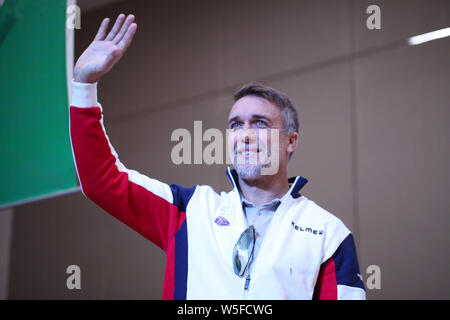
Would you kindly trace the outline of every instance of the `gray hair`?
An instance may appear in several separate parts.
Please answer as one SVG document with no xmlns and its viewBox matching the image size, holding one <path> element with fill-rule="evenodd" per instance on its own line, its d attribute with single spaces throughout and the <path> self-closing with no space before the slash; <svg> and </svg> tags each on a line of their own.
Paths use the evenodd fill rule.
<svg viewBox="0 0 450 320">
<path fill-rule="evenodd" d="M 234 102 L 245 96 L 254 95 L 263 98 L 272 102 L 280 108 L 282 119 L 283 117 L 284 123 L 283 130 L 285 135 L 294 132 L 299 132 L 299 123 L 297 113 L 293 105 L 288 96 L 281 92 L 273 88 L 254 82 L 252 82 L 241 87 L 234 95 Z"/>
</svg>

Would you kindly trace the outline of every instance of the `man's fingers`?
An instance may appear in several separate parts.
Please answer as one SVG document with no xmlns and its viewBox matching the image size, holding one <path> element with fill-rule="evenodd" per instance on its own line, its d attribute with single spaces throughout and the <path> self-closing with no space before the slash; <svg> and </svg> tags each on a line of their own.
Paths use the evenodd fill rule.
<svg viewBox="0 0 450 320">
<path fill-rule="evenodd" d="M 116 44 L 118 44 L 122 39 L 130 26 L 134 20 L 135 16 L 131 14 L 129 15 L 128 15 L 118 34 L 116 35 L 112 41 Z"/>
<path fill-rule="evenodd" d="M 125 18 L 125 16 L 124 14 L 120 14 L 117 18 L 115 23 L 113 27 L 107 36 L 105 40 L 107 41 L 111 41 L 117 34 Z"/>
<path fill-rule="evenodd" d="M 137 28 L 137 24 L 136 23 L 132 23 L 127 30 L 127 31 L 122 39 L 118 44 L 118 45 L 121 49 L 126 50 L 131 43 Z"/>
<path fill-rule="evenodd" d="M 109 18 L 104 18 L 102 22 L 96 35 L 94 39 L 95 40 L 103 40 L 105 36 L 108 25 L 110 20 Z"/>
</svg>

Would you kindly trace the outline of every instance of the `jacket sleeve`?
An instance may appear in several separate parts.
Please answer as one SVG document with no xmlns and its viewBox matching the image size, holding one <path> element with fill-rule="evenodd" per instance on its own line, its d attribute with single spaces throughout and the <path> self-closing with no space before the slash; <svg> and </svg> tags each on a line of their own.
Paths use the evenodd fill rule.
<svg viewBox="0 0 450 320">
<path fill-rule="evenodd" d="M 313 299 L 322 300 L 365 300 L 366 297 L 365 290 L 359 268 L 354 240 L 351 232 L 341 243 L 333 255 L 321 265 L 314 292 Z"/>
<path fill-rule="evenodd" d="M 73 81 L 72 101 L 70 107 L 70 135 L 75 165 L 83 194 L 103 209 L 165 250 L 173 237 L 184 221 L 187 204 L 196 187 L 186 188 L 177 185 L 168 185 L 132 170 L 127 169 L 120 161 L 106 134 L 103 123 L 102 108 L 97 101 L 97 83 L 93 84 L 78 83 Z"/>
</svg>

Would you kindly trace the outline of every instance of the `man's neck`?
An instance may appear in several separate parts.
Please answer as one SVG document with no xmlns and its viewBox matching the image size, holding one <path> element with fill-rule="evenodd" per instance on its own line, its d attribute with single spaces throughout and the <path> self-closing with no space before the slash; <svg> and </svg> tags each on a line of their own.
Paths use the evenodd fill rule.
<svg viewBox="0 0 450 320">
<path fill-rule="evenodd" d="M 261 178 L 256 180 L 244 180 L 239 175 L 239 185 L 242 196 L 247 200 L 252 203 L 259 208 L 264 204 L 269 202 L 277 198 L 281 198 L 289 189 L 287 174 L 282 175 L 278 174 L 271 176 L 261 176 Z"/>
</svg>

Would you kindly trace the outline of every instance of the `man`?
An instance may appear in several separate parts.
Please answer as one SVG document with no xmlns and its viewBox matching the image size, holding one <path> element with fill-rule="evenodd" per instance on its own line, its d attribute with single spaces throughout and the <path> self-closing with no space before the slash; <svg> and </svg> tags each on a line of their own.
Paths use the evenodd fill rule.
<svg viewBox="0 0 450 320">
<path fill-rule="evenodd" d="M 274 89 L 256 84 L 246 85 L 237 92 L 229 117 L 230 136 L 228 145 L 236 170 L 226 170 L 234 187 L 232 191 L 218 194 L 209 186 L 183 187 L 175 184 L 169 185 L 128 169 L 121 163 L 104 130 L 101 105 L 97 101 L 97 83 L 119 60 L 130 44 L 137 28 L 132 14 L 127 17 L 121 13 L 107 35 L 108 19 L 103 21 L 94 40 L 79 58 L 74 69 L 73 94 L 70 109 L 70 131 L 75 163 L 83 193 L 102 208 L 165 250 L 167 257 L 163 293 L 163 299 L 365 299 L 365 293 L 359 270 L 353 238 L 350 232 L 339 219 L 298 193 L 307 181 L 301 177 L 287 179 L 287 164 L 298 142 L 298 124 L 297 115 L 288 97 Z M 268 174 L 263 171 L 274 165 L 278 169 Z"/>
</svg>

